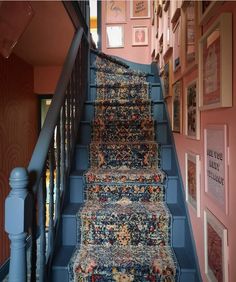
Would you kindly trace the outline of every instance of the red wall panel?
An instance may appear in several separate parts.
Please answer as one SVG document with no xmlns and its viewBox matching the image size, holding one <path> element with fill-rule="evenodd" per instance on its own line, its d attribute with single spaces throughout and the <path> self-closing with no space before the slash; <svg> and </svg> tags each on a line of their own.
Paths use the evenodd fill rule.
<svg viewBox="0 0 236 282">
<path fill-rule="evenodd" d="M 33 91 L 33 83 L 34 79 L 33 74 L 33 67 L 14 55 L 11 55 L 9 59 L 0 58 L 0 264 L 2 264 L 9 255 L 9 246 L 8 237 L 4 230 L 4 201 L 9 192 L 9 188 L 8 181 L 10 172 L 14 166 L 27 166 L 31 156 L 37 137 L 37 125 L 38 115 L 37 98 Z"/>
</svg>

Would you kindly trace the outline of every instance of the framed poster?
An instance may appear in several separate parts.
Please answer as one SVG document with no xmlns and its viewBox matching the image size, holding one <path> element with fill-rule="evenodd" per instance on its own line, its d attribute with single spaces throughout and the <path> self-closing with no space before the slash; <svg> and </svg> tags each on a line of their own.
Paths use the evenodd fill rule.
<svg viewBox="0 0 236 282">
<path fill-rule="evenodd" d="M 200 217 L 200 159 L 199 155 L 191 153 L 186 153 L 185 156 L 186 179 L 186 200 L 191 207 L 193 208 L 197 215 L 197 217 Z"/>
<path fill-rule="evenodd" d="M 227 195 L 228 191 L 228 156 L 227 133 L 227 127 L 224 123 L 224 125 L 208 125 L 204 130 L 204 144 L 205 166 L 205 190 L 208 195 L 212 198 L 217 205 L 227 213 L 228 211 L 228 199 Z"/>
<path fill-rule="evenodd" d="M 173 71 L 175 71 L 179 69 L 181 67 L 180 52 L 181 35 L 180 28 L 180 19 L 176 24 L 174 29 L 173 32 L 173 65 Z"/>
<path fill-rule="evenodd" d="M 186 9 L 186 50 L 185 48 L 186 54 L 186 59 L 187 63 L 189 63 L 195 60 L 196 56 L 196 48 L 195 43 L 196 45 L 195 39 L 196 35 L 195 24 L 196 23 L 195 16 L 195 8 L 196 2 L 194 1 L 190 1 Z"/>
<path fill-rule="evenodd" d="M 124 47 L 124 26 L 122 25 L 114 25 L 110 26 L 106 26 L 107 44 L 107 48 L 120 48 Z"/>
<path fill-rule="evenodd" d="M 131 19 L 146 18 L 150 18 L 150 0 L 145 0 L 141 1 L 137 0 L 130 0 L 130 15 Z"/>
<path fill-rule="evenodd" d="M 148 45 L 148 27 L 144 26 L 133 26 L 132 29 L 132 44 L 133 46 L 137 46 Z"/>
<path fill-rule="evenodd" d="M 126 21 L 126 1 L 119 1 L 107 0 L 106 3 L 106 22 L 109 23 L 122 23 Z"/>
<path fill-rule="evenodd" d="M 182 131 L 182 81 L 180 80 L 176 82 L 175 82 L 173 86 L 173 91 L 172 110 L 172 129 L 174 132 L 181 133 Z"/>
<path fill-rule="evenodd" d="M 207 208 L 204 212 L 204 232 L 205 266 L 205 272 L 209 281 L 212 282 L 218 281 L 227 282 L 229 281 L 228 272 L 228 249 L 227 234 L 227 230 L 224 226 Z"/>
<path fill-rule="evenodd" d="M 232 107 L 232 15 L 224 12 L 201 38 L 199 41 L 199 79 L 200 101 L 199 100 L 200 110 L 205 110 L 223 107 Z"/>
<path fill-rule="evenodd" d="M 185 135 L 190 138 L 199 140 L 200 138 L 200 112 L 198 106 L 198 89 L 197 80 L 194 80 L 187 85 L 186 90 L 185 114 Z"/>
<path fill-rule="evenodd" d="M 163 94 L 164 98 L 166 98 L 170 96 L 171 96 L 171 91 L 170 87 L 171 83 L 171 75 L 170 71 L 171 67 L 171 61 L 170 61 L 166 63 L 163 68 L 163 91 L 164 89 Z"/>
</svg>

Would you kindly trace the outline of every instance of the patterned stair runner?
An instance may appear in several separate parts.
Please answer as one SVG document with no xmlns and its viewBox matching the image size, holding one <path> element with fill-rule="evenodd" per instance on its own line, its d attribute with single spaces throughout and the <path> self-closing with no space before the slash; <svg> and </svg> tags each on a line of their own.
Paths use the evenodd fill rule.
<svg viewBox="0 0 236 282">
<path fill-rule="evenodd" d="M 78 247 L 73 256 L 70 263 L 70 281 L 108 282 L 119 281 L 151 282 L 158 281 L 172 282 L 178 280 L 178 269 L 174 253 L 171 247 L 171 215 L 165 201 L 165 173 L 159 168 L 159 148 L 155 140 L 154 129 L 155 125 L 152 117 L 151 102 L 149 98 L 149 86 L 144 73 L 129 70 L 125 65 L 117 64 L 116 59 L 110 59 L 107 55 L 97 56 L 96 64 L 97 74 L 96 82 L 97 86 L 97 98 L 95 102 L 95 117 L 92 124 L 93 130 L 90 148 L 90 169 L 85 173 L 86 185 L 86 202 L 78 212 L 77 217 L 79 229 L 78 234 Z"/>
</svg>

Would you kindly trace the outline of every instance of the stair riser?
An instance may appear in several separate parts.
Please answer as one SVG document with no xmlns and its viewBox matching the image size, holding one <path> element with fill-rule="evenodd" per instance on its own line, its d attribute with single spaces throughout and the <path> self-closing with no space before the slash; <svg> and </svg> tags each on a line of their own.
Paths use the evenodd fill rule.
<svg viewBox="0 0 236 282">
<path fill-rule="evenodd" d="M 82 241 L 85 245 L 89 244 L 96 245 L 121 245 L 119 246 L 131 245 L 136 246 L 140 244 L 145 245 L 153 246 L 163 244 L 168 244 L 169 238 L 167 235 L 168 234 L 169 218 L 164 218 L 164 214 L 159 218 L 154 218 L 150 218 L 145 215 L 129 215 L 115 216 L 114 213 L 111 215 L 105 215 L 97 216 L 95 221 L 94 216 L 96 215 L 89 216 L 87 215 L 82 217 L 82 227 L 81 231 L 82 235 Z M 138 228 L 142 228 L 141 230 Z"/>
<path fill-rule="evenodd" d="M 75 152 L 74 165 L 74 169 L 77 170 L 87 170 L 89 166 L 89 150 L 88 146 L 81 146 L 77 145 L 76 148 Z"/>
<path fill-rule="evenodd" d="M 109 184 L 94 184 L 92 185 L 88 185 L 86 193 L 86 199 L 93 201 L 95 200 L 101 202 L 111 202 L 118 201 L 125 197 L 126 198 L 132 201 L 145 202 L 160 202 L 164 201 L 165 189 L 163 185 L 149 184 L 150 185 L 134 184 L 125 184 L 121 185 Z"/>
<path fill-rule="evenodd" d="M 72 216 L 63 216 L 62 223 L 62 245 L 65 246 L 75 246 L 78 240 L 78 232 L 76 216 Z"/>
<path fill-rule="evenodd" d="M 69 281 L 69 275 L 67 267 L 53 267 L 51 275 L 50 281 L 55 282 L 64 282 Z"/>
<path fill-rule="evenodd" d="M 70 176 L 69 184 L 70 190 L 70 203 L 83 203 L 84 201 L 84 191 L 85 187 L 84 182 L 84 177 L 76 177 Z"/>
<path fill-rule="evenodd" d="M 157 121 L 156 130 L 156 135 L 155 133 L 157 142 L 159 144 L 167 145 L 171 143 L 169 134 L 168 133 L 168 126 L 167 122 L 163 123 L 158 123 Z"/>
<path fill-rule="evenodd" d="M 148 96 L 153 100 L 156 101 L 160 101 L 162 100 L 161 93 L 160 85 L 159 84 L 155 85 L 154 83 L 154 85 L 150 87 L 150 92 Z M 97 98 L 97 89 L 96 84 L 93 84 L 93 81 L 90 86 L 90 95 L 89 93 L 91 101 L 95 101 Z"/>
<path fill-rule="evenodd" d="M 172 146 L 167 146 L 163 145 L 162 147 L 161 145 L 161 162 L 160 160 L 161 168 L 165 171 L 172 175 L 176 175 L 177 171 L 176 172 L 176 167 L 175 162 L 173 150 Z"/>
<path fill-rule="evenodd" d="M 147 168 L 158 167 L 158 162 L 159 154 L 158 156 L 157 146 L 155 143 L 151 144 L 126 144 L 118 145 L 114 144 L 110 145 L 91 143 L 90 148 L 90 163 L 92 168 L 113 169 L 119 169 L 125 166 L 125 167 L 130 169 Z"/>
<path fill-rule="evenodd" d="M 179 217 L 177 216 L 175 217 L 174 215 L 172 222 L 172 247 L 183 247 L 185 246 L 186 234 L 185 236 L 186 230 L 186 217 L 184 216 Z"/>
<path fill-rule="evenodd" d="M 96 68 L 92 67 L 90 69 L 90 80 L 92 84 L 95 84 L 96 80 Z M 151 83 L 154 82 L 154 76 L 151 74 L 150 74 L 146 76 L 147 81 Z"/>
<path fill-rule="evenodd" d="M 89 145 L 91 141 L 92 132 L 92 128 L 90 122 L 81 122 L 80 125 L 80 127 L 78 135 L 78 144 L 83 145 Z"/>
</svg>

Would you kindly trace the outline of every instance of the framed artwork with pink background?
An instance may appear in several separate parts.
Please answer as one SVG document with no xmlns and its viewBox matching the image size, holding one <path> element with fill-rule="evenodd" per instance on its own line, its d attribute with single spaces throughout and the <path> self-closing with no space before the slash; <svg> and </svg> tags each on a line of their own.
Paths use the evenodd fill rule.
<svg viewBox="0 0 236 282">
<path fill-rule="evenodd" d="M 192 207 L 198 217 L 200 217 L 200 155 L 196 154 L 189 152 L 188 151 L 185 155 L 185 165 L 186 171 L 185 169 L 186 181 L 186 200 L 188 204 Z"/>
<path fill-rule="evenodd" d="M 132 44 L 133 46 L 137 46 L 148 45 L 148 27 L 146 26 L 133 26 L 132 31 Z"/>
<path fill-rule="evenodd" d="M 106 3 L 106 22 L 109 23 L 122 23 L 126 21 L 126 1 L 115 1 L 107 0 Z"/>
<path fill-rule="evenodd" d="M 206 110 L 224 107 L 232 107 L 232 14 L 224 13 L 219 17 L 202 37 L 199 42 L 199 84 L 200 98 L 199 102 L 200 110 Z"/>
<path fill-rule="evenodd" d="M 227 230 L 223 224 L 207 209 L 204 212 L 204 228 L 205 262 L 205 272 L 209 282 L 213 282 L 218 281 L 225 282 L 229 282 L 228 271 L 228 249 L 227 234 Z"/>
<path fill-rule="evenodd" d="M 208 125 L 204 130 L 204 145 L 205 167 L 205 191 L 210 198 L 217 204 L 219 208 L 224 210 L 227 215 L 228 211 L 228 160 L 229 150 L 227 142 L 227 124 L 221 125 Z"/>
</svg>

